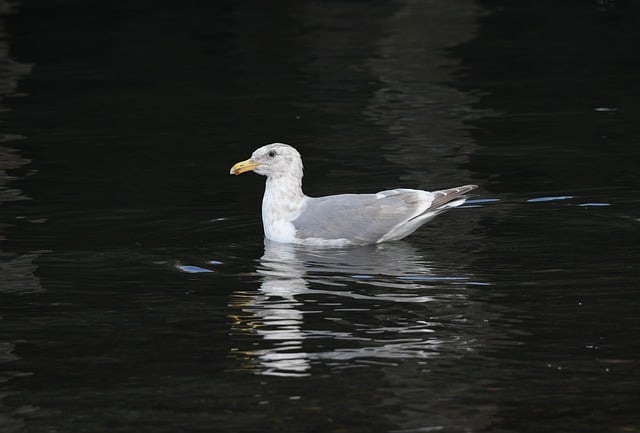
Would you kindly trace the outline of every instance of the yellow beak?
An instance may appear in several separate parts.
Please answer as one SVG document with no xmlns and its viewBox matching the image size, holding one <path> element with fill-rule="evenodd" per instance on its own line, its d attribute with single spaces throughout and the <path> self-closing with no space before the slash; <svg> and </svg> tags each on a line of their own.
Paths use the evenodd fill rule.
<svg viewBox="0 0 640 433">
<path fill-rule="evenodd" d="M 255 169 L 260 165 L 251 159 L 247 159 L 247 160 L 239 162 L 234 165 L 233 166 L 230 171 L 230 174 L 238 175 L 248 171 L 256 170 Z"/>
</svg>

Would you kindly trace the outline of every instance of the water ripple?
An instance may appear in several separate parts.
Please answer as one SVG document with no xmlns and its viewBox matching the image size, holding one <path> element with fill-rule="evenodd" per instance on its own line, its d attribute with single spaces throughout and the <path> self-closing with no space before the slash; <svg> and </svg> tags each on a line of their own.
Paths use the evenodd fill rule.
<svg viewBox="0 0 640 433">
<path fill-rule="evenodd" d="M 468 292 L 473 287 L 471 275 L 455 275 L 426 260 L 407 244 L 399 243 L 382 247 L 369 247 L 327 251 L 304 249 L 300 247 L 266 242 L 264 254 L 256 270 L 261 279 L 258 289 L 236 291 L 230 302 L 232 325 L 231 333 L 238 345 L 231 350 L 231 355 L 239 359 L 242 369 L 265 375 L 292 376 L 310 375 L 315 364 L 341 369 L 371 362 L 395 362 L 405 359 L 431 359 L 446 353 L 464 353 L 474 350 L 479 341 L 477 337 L 464 334 L 473 326 L 485 326 L 481 319 L 474 319 L 475 303 L 469 299 Z"/>
</svg>

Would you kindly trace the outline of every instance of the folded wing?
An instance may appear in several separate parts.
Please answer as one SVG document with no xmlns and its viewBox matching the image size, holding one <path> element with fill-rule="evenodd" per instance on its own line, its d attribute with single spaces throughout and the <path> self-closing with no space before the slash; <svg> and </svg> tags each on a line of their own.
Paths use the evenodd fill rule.
<svg viewBox="0 0 640 433">
<path fill-rule="evenodd" d="M 344 194 L 308 199 L 301 213 L 293 222 L 296 229 L 296 237 L 300 239 L 344 239 L 355 244 L 370 244 L 385 240 L 400 239 L 410 234 L 427 221 L 443 211 L 462 204 L 464 200 L 463 194 L 475 188 L 474 184 L 467 186 L 432 192 L 408 189 L 398 189 L 383 191 L 376 194 Z"/>
</svg>

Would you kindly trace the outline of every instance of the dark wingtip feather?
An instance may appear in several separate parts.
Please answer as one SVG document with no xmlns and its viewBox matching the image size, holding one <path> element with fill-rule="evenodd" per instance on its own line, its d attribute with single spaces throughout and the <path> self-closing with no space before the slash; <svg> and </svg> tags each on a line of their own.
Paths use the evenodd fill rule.
<svg viewBox="0 0 640 433">
<path fill-rule="evenodd" d="M 435 196 L 433 201 L 429 209 L 435 209 L 439 208 L 452 201 L 458 199 L 463 198 L 463 195 L 477 188 L 479 186 L 470 184 L 463 186 L 436 191 L 432 191 Z"/>
</svg>

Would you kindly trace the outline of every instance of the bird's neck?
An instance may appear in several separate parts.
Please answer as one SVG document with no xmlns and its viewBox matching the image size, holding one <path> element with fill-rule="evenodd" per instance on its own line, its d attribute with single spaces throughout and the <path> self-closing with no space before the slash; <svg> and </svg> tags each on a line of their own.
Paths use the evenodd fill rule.
<svg viewBox="0 0 640 433">
<path fill-rule="evenodd" d="M 271 211 L 277 208 L 288 217 L 298 212 L 301 204 L 305 197 L 302 189 L 301 178 L 292 176 L 281 176 L 277 177 L 268 177 L 266 182 L 265 191 L 263 199 L 263 214 L 267 211 Z"/>
<path fill-rule="evenodd" d="M 306 198 L 302 191 L 300 177 L 268 177 L 266 183 L 265 191 L 262 204 L 262 217 L 264 230 L 266 238 L 280 242 L 292 242 L 295 237 L 295 229 L 292 223 L 300 213 L 303 207 Z"/>
</svg>

